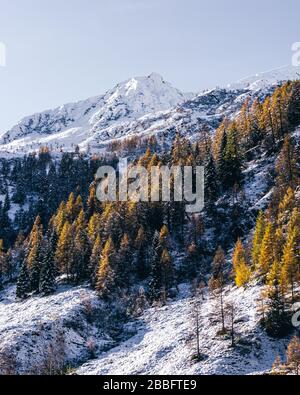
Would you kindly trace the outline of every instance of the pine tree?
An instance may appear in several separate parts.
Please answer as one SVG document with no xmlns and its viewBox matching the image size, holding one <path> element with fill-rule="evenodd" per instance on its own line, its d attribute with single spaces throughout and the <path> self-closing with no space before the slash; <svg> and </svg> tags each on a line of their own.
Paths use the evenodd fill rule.
<svg viewBox="0 0 300 395">
<path fill-rule="evenodd" d="M 238 117 L 237 121 L 237 125 L 239 132 L 241 135 L 245 143 L 249 140 L 251 131 L 251 127 L 250 112 L 250 98 L 248 97 L 243 104 Z"/>
<path fill-rule="evenodd" d="M 56 287 L 55 278 L 56 273 L 54 256 L 55 252 L 52 245 L 51 240 L 47 241 L 44 247 L 45 248 L 43 256 L 41 275 L 40 282 L 40 290 L 43 295 L 50 295 L 54 292 Z"/>
<path fill-rule="evenodd" d="M 70 278 L 71 268 L 73 264 L 74 256 L 74 247 L 73 232 L 73 228 L 67 220 L 64 225 L 58 241 L 55 255 L 55 259 L 57 266 L 61 273 L 66 273 L 68 279 Z"/>
<path fill-rule="evenodd" d="M 58 209 L 54 220 L 54 224 L 57 235 L 60 236 L 67 218 L 66 211 L 66 207 L 65 202 L 61 202 L 61 203 Z"/>
<path fill-rule="evenodd" d="M 209 208 L 211 208 L 212 204 L 217 200 L 218 195 L 217 173 L 212 153 L 210 153 L 206 161 L 205 166 L 205 198 Z"/>
<path fill-rule="evenodd" d="M 283 137 L 288 128 L 287 115 L 287 102 L 286 100 L 287 96 L 286 85 L 281 86 L 283 87 L 278 87 L 273 94 L 271 98 L 271 105 L 270 109 L 272 114 L 272 118 L 276 137 L 278 140 Z"/>
<path fill-rule="evenodd" d="M 283 365 L 280 356 L 277 356 L 272 367 L 272 375 L 283 375 Z"/>
<path fill-rule="evenodd" d="M 282 259 L 282 264 L 281 283 L 285 289 L 287 284 L 291 285 L 292 293 L 292 305 L 295 301 L 295 283 L 299 265 L 300 261 L 299 251 L 300 231 L 300 227 L 296 226 L 290 226 L 288 234 L 286 243 L 284 247 Z"/>
<path fill-rule="evenodd" d="M 233 123 L 227 132 L 227 142 L 225 152 L 224 161 L 225 169 L 224 174 L 225 172 L 225 178 L 223 181 L 223 185 L 226 187 L 233 188 L 235 184 L 240 186 L 242 179 L 242 164 L 239 150 L 238 145 L 238 139 L 237 134 L 236 125 L 237 124 Z"/>
<path fill-rule="evenodd" d="M 66 218 L 71 224 L 76 218 L 76 209 L 77 209 L 75 205 L 75 196 L 73 192 L 70 193 L 66 206 Z"/>
<path fill-rule="evenodd" d="M 246 253 L 243 246 L 242 241 L 239 239 L 236 244 L 233 257 L 233 266 L 235 274 L 235 280 L 237 287 L 241 287 L 245 285 L 249 282 L 251 274 L 251 272 L 247 262 Z"/>
<path fill-rule="evenodd" d="M 97 184 L 93 183 L 90 188 L 90 191 L 89 196 L 87 202 L 87 217 L 88 221 L 95 213 L 101 214 L 101 204 L 96 195 L 96 185 Z"/>
<path fill-rule="evenodd" d="M 276 164 L 277 179 L 276 181 L 278 186 L 285 189 L 288 187 L 294 188 L 296 186 L 299 179 L 299 168 L 298 163 L 299 159 L 296 153 L 294 141 L 288 136 L 286 136 L 284 142 L 283 146 L 277 161 Z"/>
<path fill-rule="evenodd" d="M 27 264 L 26 260 L 24 260 L 21 266 L 18 278 L 16 290 L 16 297 L 20 299 L 26 299 L 31 290 L 31 287 L 29 274 L 27 268 Z"/>
<path fill-rule="evenodd" d="M 28 254 L 26 260 L 30 272 L 31 286 L 31 291 L 39 292 L 40 279 L 40 275 L 42 266 L 42 260 L 43 238 L 43 228 L 39 215 L 36 219 L 29 237 L 29 245 Z"/>
<path fill-rule="evenodd" d="M 262 105 L 259 99 L 257 98 L 256 98 L 253 103 L 250 110 L 250 125 L 251 129 L 250 131 L 250 135 L 248 138 L 248 147 L 250 148 L 254 147 L 261 142 L 264 136 L 264 135 L 263 131 L 261 127 L 262 111 Z"/>
<path fill-rule="evenodd" d="M 82 199 L 80 195 L 78 195 L 75 201 L 74 208 L 74 217 L 77 218 L 80 214 L 82 210 L 83 212 L 83 204 Z"/>
<path fill-rule="evenodd" d="M 78 282 L 83 279 L 87 276 L 88 268 L 88 261 L 90 253 L 90 247 L 86 230 L 87 225 L 86 224 L 84 212 L 85 211 L 81 210 L 77 219 L 74 224 L 75 235 L 74 244 L 74 257 L 73 264 L 71 268 L 71 271 L 74 277 L 74 281 Z"/>
<path fill-rule="evenodd" d="M 289 125 L 291 128 L 291 130 L 298 126 L 300 123 L 300 104 L 299 106 L 300 100 L 300 81 L 296 81 L 291 84 L 290 88 L 290 92 L 288 105 L 287 110 L 287 116 Z"/>
<path fill-rule="evenodd" d="M 111 237 L 109 238 L 106 243 L 103 250 L 101 259 L 99 267 L 96 278 L 96 289 L 100 297 L 105 299 L 109 297 L 115 290 L 115 278 L 116 274 L 114 268 L 115 264 L 115 260 L 116 254 L 114 244 Z"/>
<path fill-rule="evenodd" d="M 102 246 L 100 235 L 98 235 L 95 241 L 90 258 L 89 265 L 89 274 L 91 279 L 91 283 L 93 287 L 95 286 L 97 271 L 99 263 L 101 258 Z"/>
<path fill-rule="evenodd" d="M 94 213 L 90 218 L 88 225 L 88 235 L 89 241 L 91 246 L 93 246 L 97 238 L 100 234 L 101 224 L 101 218 L 100 214 L 96 213 Z"/>
<path fill-rule="evenodd" d="M 105 207 L 103 214 L 101 216 L 101 223 L 103 224 L 102 229 L 101 236 L 103 240 L 107 239 L 111 237 L 115 245 L 119 244 L 122 236 L 122 232 L 124 223 L 124 217 L 120 216 L 117 209 L 113 204 L 109 203 Z"/>
<path fill-rule="evenodd" d="M 274 249 L 274 232 L 275 234 L 274 226 L 269 220 L 266 225 L 266 228 L 264 236 L 262 242 L 261 246 L 261 250 L 259 258 L 258 269 L 260 273 L 263 277 L 265 279 L 267 274 L 273 263 L 275 258 Z"/>
<path fill-rule="evenodd" d="M 280 275 L 279 264 L 275 261 L 272 266 L 271 270 L 268 277 L 268 282 L 269 286 L 268 293 L 268 306 L 269 310 L 266 316 L 265 325 L 266 330 L 268 335 L 274 337 L 280 338 L 281 337 L 286 336 L 290 328 L 290 320 L 288 315 L 285 309 L 285 303 L 280 286 Z"/>
<path fill-rule="evenodd" d="M 266 226 L 264 213 L 261 210 L 257 218 L 256 225 L 253 239 L 252 250 L 252 260 L 254 268 L 258 268 L 259 263 L 259 259 L 261 252 L 261 247 L 265 231 L 265 226 Z"/>
<path fill-rule="evenodd" d="M 289 186 L 283 196 L 282 200 L 280 201 L 279 202 L 278 206 L 277 221 L 278 225 L 283 226 L 287 225 L 288 222 L 290 218 L 290 216 L 295 206 L 296 202 L 295 194 L 294 190 L 290 187 Z"/>
<path fill-rule="evenodd" d="M 262 107 L 261 125 L 262 129 L 266 131 L 270 134 L 271 138 L 271 148 L 274 149 L 276 145 L 276 133 L 272 116 L 271 107 L 271 98 L 268 96 L 265 100 Z"/>
<path fill-rule="evenodd" d="M 219 146 L 217 149 L 217 158 L 216 162 L 217 166 L 217 172 L 220 183 L 222 187 L 223 188 L 226 183 L 227 173 L 226 163 L 225 156 L 226 158 L 227 138 L 227 134 L 225 128 L 222 132 L 219 144 Z"/>
<path fill-rule="evenodd" d="M 285 241 L 282 229 L 281 227 L 277 227 L 274 238 L 274 257 L 276 261 L 280 262 L 282 258 L 283 250 Z"/>
</svg>

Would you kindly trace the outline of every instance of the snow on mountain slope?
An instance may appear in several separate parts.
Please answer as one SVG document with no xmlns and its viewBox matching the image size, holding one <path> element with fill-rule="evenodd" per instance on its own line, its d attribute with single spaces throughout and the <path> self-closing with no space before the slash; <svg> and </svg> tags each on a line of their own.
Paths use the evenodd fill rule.
<svg viewBox="0 0 300 395">
<path fill-rule="evenodd" d="M 32 115 L 23 119 L 9 131 L 3 134 L 0 139 L 0 155 L 22 154 L 37 150 L 40 146 L 49 145 L 54 151 L 71 150 L 77 145 L 83 150 L 98 151 L 105 147 L 111 140 L 124 138 L 134 135 L 163 134 L 171 139 L 175 129 L 179 130 L 189 136 L 194 136 L 204 124 L 209 126 L 213 130 L 217 127 L 224 116 L 233 116 L 239 109 L 246 98 L 262 97 L 271 92 L 278 83 L 287 80 L 294 80 L 300 78 L 300 67 L 284 67 L 241 80 L 225 89 L 217 88 L 197 95 L 185 94 L 173 87 L 158 74 L 153 73 L 147 77 L 141 77 L 133 78 L 119 84 L 104 95 L 76 103 L 68 104 L 55 109 Z"/>
<path fill-rule="evenodd" d="M 1 151 L 12 151 L 36 149 L 40 145 L 53 144 L 55 149 L 64 146 L 68 149 L 84 141 L 94 134 L 106 129 L 113 125 L 117 125 L 123 122 L 137 119 L 149 113 L 166 110 L 189 98 L 189 94 L 185 95 L 173 87 L 158 74 L 153 73 L 147 77 L 139 77 L 131 79 L 119 84 L 104 95 L 76 103 L 67 104 L 55 109 L 36 114 L 25 118 L 10 130 L 1 136 Z"/>
<path fill-rule="evenodd" d="M 253 91 L 265 88 L 272 85 L 277 84 L 284 81 L 291 80 L 291 81 L 295 80 L 300 79 L 300 67 L 290 66 L 286 66 L 279 68 L 275 69 L 265 72 L 259 73 L 253 76 L 247 77 L 236 82 L 236 83 L 228 85 L 228 89 L 232 90 L 233 89 L 248 89 Z"/>
<path fill-rule="evenodd" d="M 235 325 L 236 347 L 232 349 L 230 336 L 221 336 L 217 334 L 221 330 L 219 305 L 217 301 L 206 295 L 204 301 L 198 301 L 200 308 L 200 350 L 204 357 L 202 362 L 196 363 L 191 360 L 196 351 L 195 345 L 191 339 L 195 339 L 195 329 L 192 317 L 192 307 L 196 300 L 188 296 L 188 286 L 180 286 L 181 293 L 178 300 L 170 303 L 165 307 L 148 309 L 140 319 L 132 324 L 136 329 L 136 333 L 133 337 L 107 352 L 102 354 L 100 358 L 85 364 L 76 371 L 80 375 L 133 375 L 138 374 L 149 375 L 153 374 L 164 375 L 212 375 L 216 374 L 225 375 L 243 375 L 260 374 L 270 370 L 275 359 L 279 355 L 284 358 L 285 350 L 288 340 L 276 341 L 267 337 L 259 327 L 259 316 L 257 312 L 257 301 L 260 291 L 259 286 L 255 285 L 246 289 L 226 288 L 225 303 L 235 303 Z"/>
<path fill-rule="evenodd" d="M 51 347 L 58 358 L 62 358 L 63 363 L 79 364 L 77 362 L 86 360 L 90 357 L 89 344 L 94 344 L 96 353 L 114 344 L 108 330 L 104 331 L 104 317 L 99 316 L 100 323 L 88 317 L 87 302 L 95 309 L 101 309 L 101 304 L 95 293 L 84 287 L 71 288 L 61 286 L 58 292 L 51 296 L 43 298 L 39 297 L 34 297 L 21 302 L 15 299 L 15 287 L 11 287 L 0 293 L 0 375 L 3 368 L 2 364 L 8 357 L 13 365 L 13 371 L 24 374 L 32 372 L 38 373 L 47 361 Z M 57 355 L 62 353 L 66 355 Z"/>
</svg>

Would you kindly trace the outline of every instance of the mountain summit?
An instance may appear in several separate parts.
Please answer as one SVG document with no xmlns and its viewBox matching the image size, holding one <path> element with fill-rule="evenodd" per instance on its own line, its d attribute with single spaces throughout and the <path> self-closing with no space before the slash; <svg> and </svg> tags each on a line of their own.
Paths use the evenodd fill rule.
<svg viewBox="0 0 300 395">
<path fill-rule="evenodd" d="M 217 88 L 197 95 L 185 94 L 175 88 L 157 73 L 153 73 L 148 76 L 131 78 L 117 85 L 103 95 L 79 102 L 64 105 L 53 110 L 49 110 L 26 117 L 10 130 L 2 135 L 0 139 L 0 155 L 22 154 L 36 150 L 41 146 L 50 146 L 52 150 L 73 150 L 77 144 L 82 150 L 89 148 L 96 152 L 110 141 L 134 135 L 150 135 L 177 129 L 191 136 L 198 132 L 203 124 L 207 124 L 214 130 L 224 116 L 231 116 L 236 113 L 248 95 L 252 98 L 261 97 L 271 92 L 277 84 L 284 81 L 300 79 L 300 67 L 288 66 L 262 73 L 240 80 L 224 89 Z"/>
<path fill-rule="evenodd" d="M 163 79 L 158 73 L 153 73 L 148 76 L 132 78 L 120 83 L 110 90 L 106 94 L 75 103 L 66 104 L 53 110 L 49 110 L 26 117 L 10 130 L 2 135 L 0 142 L 1 151 L 17 152 L 34 150 L 41 145 L 51 145 L 55 148 L 63 147 L 67 149 L 74 145 L 82 143 L 93 135 L 114 125 L 114 127 L 123 123 L 135 120 L 148 114 L 170 109 L 191 97 L 181 92 Z"/>
</svg>

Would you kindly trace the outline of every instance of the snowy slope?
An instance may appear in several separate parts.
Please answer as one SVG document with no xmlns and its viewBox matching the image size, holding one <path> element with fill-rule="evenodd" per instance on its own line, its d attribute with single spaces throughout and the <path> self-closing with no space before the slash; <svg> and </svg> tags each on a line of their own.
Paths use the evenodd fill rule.
<svg viewBox="0 0 300 395">
<path fill-rule="evenodd" d="M 22 154 L 36 150 L 42 145 L 50 146 L 54 151 L 71 150 L 78 144 L 82 150 L 98 151 L 104 147 L 112 140 L 125 138 L 133 135 L 140 135 L 163 134 L 171 139 L 175 129 L 193 137 L 205 123 L 213 130 L 217 127 L 224 116 L 233 116 L 239 110 L 246 97 L 253 99 L 257 97 L 262 97 L 271 92 L 280 81 L 300 79 L 300 67 L 285 67 L 243 79 L 223 89 L 217 88 L 197 95 L 185 94 L 173 87 L 158 74 L 154 73 L 146 77 L 133 78 L 119 84 L 104 95 L 76 103 L 64 105 L 56 109 L 47 111 L 27 117 L 22 120 L 9 131 L 3 134 L 0 139 L 0 155 L 13 154 Z"/>
<path fill-rule="evenodd" d="M 204 301 L 198 300 L 200 306 L 200 349 L 204 357 L 202 362 L 196 363 L 191 360 L 196 351 L 193 341 L 195 330 L 192 317 L 192 307 L 196 300 L 188 296 L 187 286 L 181 286 L 181 294 L 178 300 L 164 307 L 149 309 L 135 324 L 137 333 L 133 337 L 102 355 L 99 359 L 86 363 L 76 372 L 80 375 L 131 375 L 137 374 L 180 375 L 211 375 L 215 374 L 228 375 L 260 374 L 270 370 L 275 359 L 279 355 L 283 358 L 285 354 L 285 347 L 288 341 L 276 341 L 269 338 L 262 332 L 259 326 L 259 316 L 257 312 L 257 299 L 260 291 L 259 287 L 255 285 L 245 290 L 227 287 L 224 303 L 233 302 L 236 310 L 235 317 L 236 348 L 231 348 L 231 338 L 217 335 L 220 329 L 220 313 L 217 301 L 206 294 Z"/>
<path fill-rule="evenodd" d="M 15 371 L 21 373 L 38 372 L 48 357 L 50 346 L 55 349 L 58 338 L 63 338 L 65 355 L 63 359 L 64 363 L 76 364 L 89 358 L 89 351 L 88 346 L 92 341 L 96 346 L 94 352 L 98 352 L 112 345 L 113 341 L 108 331 L 105 332 L 103 327 L 104 319 L 99 316 L 101 323 L 87 319 L 85 305 L 85 301 L 89 302 L 93 308 L 101 308 L 100 303 L 95 293 L 84 287 L 73 288 L 61 287 L 57 293 L 51 296 L 43 298 L 39 297 L 33 297 L 22 302 L 15 300 L 15 287 L 11 287 L 0 293 L 0 375 L 3 361 L 3 355 L 12 357 L 15 361 Z"/>
<path fill-rule="evenodd" d="M 174 88 L 158 74 L 153 73 L 147 77 L 139 77 L 131 79 L 119 84 L 104 95 L 76 103 L 67 104 L 55 109 L 32 115 L 23 119 L 9 131 L 3 134 L 0 141 L 2 151 L 11 151 L 36 149 L 40 145 L 52 145 L 56 148 L 64 146 L 69 149 L 83 142 L 95 134 L 100 134 L 112 125 L 117 126 L 125 121 L 129 122 L 150 113 L 167 110 L 190 97 L 189 93 L 185 95 Z"/>
<path fill-rule="evenodd" d="M 228 85 L 227 89 L 248 89 L 253 91 L 265 88 L 272 85 L 277 84 L 281 82 L 289 80 L 291 81 L 295 80 L 300 79 L 300 67 L 297 67 L 288 65 L 283 67 L 271 70 L 266 72 L 258 73 L 256 75 L 244 78 L 240 80 L 235 83 Z"/>
</svg>

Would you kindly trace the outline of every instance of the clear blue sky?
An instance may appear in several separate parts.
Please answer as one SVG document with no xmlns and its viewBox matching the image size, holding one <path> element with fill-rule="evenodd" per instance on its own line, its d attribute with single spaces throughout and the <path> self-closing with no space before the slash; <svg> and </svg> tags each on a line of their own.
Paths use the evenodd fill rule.
<svg viewBox="0 0 300 395">
<path fill-rule="evenodd" d="M 300 41 L 300 0 L 254 0 L 248 1 L 230 0 L 49 0 L 0 0 L 0 40 L 7 45 L 7 68 L 0 68 L 0 133 L 15 124 L 22 116 L 68 102 L 86 98 L 103 93 L 116 83 L 133 76 L 146 75 L 153 71 L 160 73 L 175 86 L 186 91 L 196 91 L 230 82 L 248 75 L 290 63 L 292 42 Z"/>
</svg>

